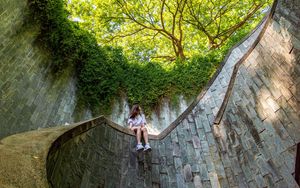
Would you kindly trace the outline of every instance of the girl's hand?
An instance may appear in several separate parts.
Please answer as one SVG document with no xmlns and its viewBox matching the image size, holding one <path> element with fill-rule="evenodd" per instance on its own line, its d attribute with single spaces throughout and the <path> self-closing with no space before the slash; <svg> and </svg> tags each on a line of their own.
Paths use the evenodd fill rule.
<svg viewBox="0 0 300 188">
<path fill-rule="evenodd" d="M 130 130 L 134 131 L 134 130 L 138 128 L 134 127 L 130 127 Z"/>
<path fill-rule="evenodd" d="M 140 129 L 140 127 L 131 127 L 131 130 L 134 131 Z"/>
<path fill-rule="evenodd" d="M 132 127 L 132 123 L 130 123 L 128 128 L 131 130 L 133 126 Z"/>
</svg>

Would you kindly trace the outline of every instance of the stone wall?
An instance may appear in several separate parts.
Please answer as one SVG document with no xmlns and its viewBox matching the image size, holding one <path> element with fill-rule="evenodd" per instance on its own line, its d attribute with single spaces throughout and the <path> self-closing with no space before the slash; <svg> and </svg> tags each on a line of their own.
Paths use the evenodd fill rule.
<svg viewBox="0 0 300 188">
<path fill-rule="evenodd" d="M 76 82 L 73 76 L 73 71 L 71 67 L 60 75 L 53 75 L 49 68 L 52 62 L 49 51 L 42 49 L 36 42 L 36 37 L 39 31 L 38 25 L 33 25 L 29 23 L 27 1 L 20 2 L 15 0 L 7 1 L 0 1 L 0 18 L 1 22 L 0 27 L 0 60 L 1 58 L 0 68 L 0 138 L 20 132 L 46 127 L 61 125 L 66 123 L 70 124 L 85 119 L 91 118 L 91 113 L 78 111 L 76 110 Z M 163 100 L 161 107 L 157 110 L 161 113 L 153 112 L 151 116 L 148 120 L 152 133 L 157 134 L 166 127 L 173 121 L 186 109 L 188 104 L 185 100 L 181 99 L 180 104 L 178 108 L 171 106 L 167 100 Z M 125 127 L 129 111 L 129 106 L 126 100 L 122 98 L 115 103 L 110 118 Z"/>
<path fill-rule="evenodd" d="M 5 176 L 0 176 L 0 181 L 8 185 L 21 185 L 29 175 L 45 181 L 44 177 L 39 177 L 44 174 L 45 155 L 50 142 L 42 143 L 52 133 L 61 133 L 60 137 L 54 141 L 48 155 L 47 164 L 48 180 L 53 187 L 192 187 L 214 188 L 219 187 L 299 187 L 294 179 L 296 151 L 296 144 L 300 142 L 300 85 L 300 34 L 300 2 L 296 0 L 279 0 L 275 12 L 267 23 L 263 34 L 258 43 L 241 64 L 237 64 L 237 75 L 232 70 L 232 60 L 225 64 L 220 75 L 211 86 L 204 97 L 188 111 L 178 118 L 178 121 L 161 134 L 157 136 L 152 136 L 150 143 L 153 149 L 151 153 L 137 153 L 134 149 L 136 142 L 134 136 L 130 135 L 129 131 L 103 118 L 98 120 L 92 120 L 70 129 L 66 133 L 66 127 L 49 130 L 37 130 L 31 133 L 17 135 L 1 140 L 0 147 L 1 158 L 10 151 L 7 160 L 15 156 L 28 161 L 32 164 L 38 159 L 37 167 L 30 165 L 26 166 L 26 172 L 34 172 L 33 174 L 25 173 L 17 179 L 14 173 L 23 173 L 21 162 L 19 171 L 14 161 L 0 162 L 0 168 Z M 15 57 L 26 61 L 26 49 L 34 47 L 32 29 L 22 31 L 28 34 L 23 44 L 14 29 L 1 28 L 8 37 L 4 39 L 6 45 L 11 43 L 11 47 L 1 49 L 4 64 L 1 64 L 1 71 L 11 72 L 24 64 L 10 64 Z M 43 98 L 38 93 L 33 102 L 26 101 L 24 106 L 19 107 L 12 101 L 3 99 L 15 97 L 30 91 L 31 84 L 21 85 L 22 82 L 8 82 L 1 73 L 1 96 L 1 105 L 5 101 L 5 108 L 1 108 L 1 119 L 5 113 L 9 117 L 13 118 L 16 114 L 10 114 L 7 107 L 19 110 L 18 116 L 26 113 L 21 110 L 32 104 L 34 109 L 43 111 Z M 38 81 L 43 79 L 28 76 L 31 70 L 38 70 L 33 67 L 28 72 L 12 75 L 13 79 L 30 79 L 38 86 Z M 10 8 L 18 12 L 0 14 L 8 17 L 11 21 L 21 15 L 22 11 L 14 7 Z M 247 53 L 247 48 L 241 47 L 232 52 L 232 59 Z M 59 83 L 54 81 L 49 85 L 45 84 L 49 89 L 42 92 L 52 92 L 51 87 L 59 88 Z M 19 50 L 23 56 L 4 56 L 12 50 Z M 223 110 L 221 105 L 220 91 L 227 102 L 224 109 L 224 113 L 218 113 Z M 32 122 L 35 116 L 42 119 L 41 123 L 51 116 L 40 116 L 29 113 Z M 31 59 L 44 59 L 39 50 Z M 233 84 L 228 86 L 222 80 L 230 79 L 229 72 Z M 6 126 L 14 124 L 15 120 L 10 121 L 4 120 Z M 12 89 L 21 87 L 25 91 L 17 91 Z M 11 131 L 16 126 L 11 126 L 6 129 Z M 32 48 L 32 52 L 42 49 Z M 30 188 L 33 182 L 25 185 Z M 45 65 L 40 63 L 39 70 Z M 14 169 L 6 172 L 2 169 Z M 32 64 L 23 63 L 28 67 Z"/>
<path fill-rule="evenodd" d="M 70 68 L 61 74 L 57 75 L 52 74 L 49 69 L 52 62 L 50 53 L 37 44 L 36 40 L 39 30 L 39 25 L 33 25 L 30 21 L 27 0 L 20 2 L 16 0 L 1 0 L 0 3 L 0 60 L 1 58 L 0 68 L 0 138 L 16 133 L 40 128 L 72 123 L 86 119 L 91 118 L 91 113 L 87 110 L 76 108 L 76 81 L 74 78 L 74 71 Z M 152 133 L 157 134 L 166 127 L 180 115 L 186 108 L 189 103 L 182 99 L 178 108 L 171 106 L 166 99 L 159 108 L 160 114 L 153 112 L 151 117 L 148 120 Z M 125 127 L 129 111 L 129 106 L 125 99 L 120 99 L 114 106 L 110 118 Z"/>
<path fill-rule="evenodd" d="M 283 0 L 279 2 L 272 20 L 263 37 L 251 54 L 240 67 L 238 73 L 227 108 L 223 117 L 221 124 L 215 126 L 216 134 L 219 138 L 220 147 L 222 151 L 226 151 L 229 158 L 234 166 L 225 168 L 235 180 L 243 179 L 244 183 L 259 187 L 298 187 L 294 179 L 296 152 L 296 144 L 300 142 L 300 96 L 299 88 L 300 66 L 299 62 L 300 52 L 300 37 L 299 33 L 300 25 L 300 2 L 291 0 Z"/>
<path fill-rule="evenodd" d="M 150 117 L 146 117 L 147 121 L 147 125 L 151 134 L 153 134 L 157 135 L 160 133 L 169 126 L 172 122 L 176 120 L 176 118 L 182 114 L 192 102 L 191 100 L 189 101 L 185 100 L 183 96 L 179 96 L 179 102 L 178 106 L 176 105 L 172 105 L 169 99 L 163 98 L 160 103 L 156 110 L 151 113 Z M 127 125 L 128 115 L 130 112 L 130 108 L 128 103 L 125 98 L 121 98 L 113 105 L 112 112 L 109 116 L 110 119 L 118 124 L 122 126 L 126 126 Z"/>
<path fill-rule="evenodd" d="M 157 181 L 162 187 L 283 187 L 299 187 L 294 179 L 296 152 L 296 144 L 300 142 L 299 86 L 300 68 L 300 45 L 299 35 L 300 23 L 300 2 L 291 0 L 279 1 L 272 20 L 268 24 L 262 38 L 244 62 L 239 66 L 236 78 L 233 83 L 232 93 L 228 97 L 228 104 L 220 123 L 215 124 L 216 113 L 214 113 L 216 105 L 204 105 L 200 102 L 188 116 L 166 137 L 154 146 L 158 151 L 158 164 L 152 164 L 152 169 L 160 169 L 152 174 L 159 174 Z"/>
<path fill-rule="evenodd" d="M 88 109 L 80 109 L 76 107 L 76 82 L 72 68 L 65 70 L 62 74 L 56 75 L 50 73 L 51 55 L 47 50 L 43 49 L 37 44 L 36 40 L 39 30 L 39 26 L 31 24 L 28 12 L 27 0 L 21 2 L 14 0 L 2 0 L 0 3 L 0 46 L 1 44 L 0 57 L 1 61 L 0 68 L 0 138 L 16 133 L 40 128 L 72 123 L 93 117 Z M 149 126 L 149 131 L 153 134 L 158 134 L 171 124 L 179 116 L 180 116 L 193 101 L 185 101 L 181 95 L 179 106 L 172 106 L 168 99 L 163 99 L 158 108 L 147 119 Z M 237 49 L 234 55 L 230 56 L 227 60 L 225 73 L 220 76 L 219 83 L 215 84 L 211 91 L 218 89 L 221 93 L 220 86 L 225 92 L 226 88 L 226 82 L 228 82 L 232 64 L 236 63 L 238 60 L 248 48 L 253 40 L 248 40 L 243 43 L 242 48 Z M 126 126 L 127 117 L 129 112 L 129 105 L 125 99 L 121 98 L 114 104 L 111 115 L 108 117 L 122 126 Z M 211 100 L 210 91 L 204 100 Z M 217 103 L 222 102 L 218 98 Z"/>
<path fill-rule="evenodd" d="M 135 165 L 134 146 L 129 144 L 134 143 L 134 137 L 117 131 L 112 128 L 104 121 L 99 121 L 96 126 L 87 132 L 83 133 L 69 141 L 62 143 L 61 147 L 51 150 L 48 156 L 47 168 L 48 178 L 52 187 L 127 187 L 123 185 L 125 180 L 121 181 L 123 172 L 130 170 L 130 167 L 125 166 L 125 161 L 130 161 L 130 165 Z M 127 158 L 130 154 L 131 161 Z M 135 167 L 132 167 L 135 171 Z"/>
<path fill-rule="evenodd" d="M 152 152 L 140 155 L 134 151 L 135 142 L 134 137 L 121 133 L 113 128 L 109 123 L 97 133 L 98 128 L 66 143 L 60 149 L 50 151 L 58 158 L 50 158 L 50 164 L 58 160 L 56 167 L 51 172 L 53 185 L 61 185 L 67 182 L 77 181 L 80 185 L 107 187 L 113 186 L 130 187 L 200 187 L 206 188 L 227 187 L 299 187 L 294 179 L 296 151 L 296 144 L 300 142 L 300 108 L 299 103 L 300 63 L 300 38 L 299 34 L 300 24 L 300 2 L 295 0 L 279 0 L 275 12 L 267 23 L 261 39 L 255 47 L 242 63 L 237 65 L 238 71 L 231 78 L 233 85 L 228 87 L 227 94 L 225 98 L 228 102 L 223 114 L 218 122 L 218 111 L 223 110 L 215 101 L 215 97 L 205 100 L 211 102 L 200 101 L 191 111 L 180 118 L 176 125 L 156 137 L 150 141 L 153 148 Z M 67 175 L 68 179 L 59 179 L 62 174 Z M 64 158 L 70 160 L 64 162 Z M 111 160 L 106 159 L 108 155 Z M 120 170 L 115 170 L 118 166 Z"/>
<path fill-rule="evenodd" d="M 52 126 L 69 122 L 73 122 L 73 113 L 75 106 L 75 81 L 72 77 L 73 72 L 72 67 L 61 74 L 57 75 L 51 74 L 49 68 L 51 64 L 51 57 L 48 51 L 42 49 L 36 42 L 36 37 L 39 31 L 39 27 L 29 22 L 29 16 L 28 12 L 27 1 L 7 0 L 0 0 L 0 18 L 1 22 L 0 27 L 0 88 L 0 138 L 16 133 L 44 127 Z"/>
</svg>

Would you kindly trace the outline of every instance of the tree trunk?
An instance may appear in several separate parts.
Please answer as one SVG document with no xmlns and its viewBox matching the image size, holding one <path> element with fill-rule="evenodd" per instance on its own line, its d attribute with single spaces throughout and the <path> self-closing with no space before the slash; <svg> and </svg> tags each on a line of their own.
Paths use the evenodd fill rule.
<svg viewBox="0 0 300 188">
<path fill-rule="evenodd" d="M 176 53 L 177 57 L 178 57 L 183 60 L 185 59 L 184 51 L 181 43 L 179 43 L 175 46 L 177 46 L 177 55 Z"/>
<path fill-rule="evenodd" d="M 210 39 L 209 37 L 209 49 L 215 49 L 219 46 L 218 45 L 215 41 L 214 39 Z"/>
</svg>

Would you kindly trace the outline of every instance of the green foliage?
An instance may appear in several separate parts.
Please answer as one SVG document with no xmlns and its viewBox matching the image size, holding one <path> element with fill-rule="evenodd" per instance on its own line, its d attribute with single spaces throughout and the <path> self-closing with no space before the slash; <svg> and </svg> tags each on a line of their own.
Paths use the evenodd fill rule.
<svg viewBox="0 0 300 188">
<path fill-rule="evenodd" d="M 182 56 L 189 57 L 199 54 L 199 51 L 214 49 L 221 47 L 227 43 L 229 38 L 239 32 L 243 32 L 247 26 L 254 27 L 256 22 L 261 19 L 264 14 L 262 13 L 271 2 L 271 0 L 187 0 L 178 1 L 158 0 L 91 0 L 87 1 L 77 0 L 72 0 L 67 4 L 67 8 L 71 13 L 71 19 L 80 19 L 79 26 L 93 32 L 99 43 L 109 45 L 122 47 L 127 57 L 131 59 L 140 60 L 151 59 L 155 61 L 163 59 L 174 59 L 174 57 L 181 57 L 179 52 L 182 52 Z"/>
<path fill-rule="evenodd" d="M 188 98 L 196 96 L 202 88 L 212 76 L 225 54 L 232 45 L 248 33 L 256 22 L 247 23 L 242 32 L 235 32 L 225 45 L 213 51 L 204 48 L 199 50 L 204 45 L 191 40 L 192 49 L 200 52 L 191 55 L 187 60 L 178 60 L 171 62 L 149 61 L 148 54 L 152 55 L 159 51 L 167 50 L 168 46 L 158 49 L 166 43 L 164 39 L 157 43 L 149 42 L 149 45 L 144 44 L 136 38 L 130 38 L 139 45 L 125 47 L 127 51 L 130 47 L 135 58 L 128 60 L 123 53 L 123 48 L 119 48 L 116 44 L 112 44 L 114 47 L 98 44 L 94 34 L 98 38 L 105 37 L 105 32 L 100 37 L 97 33 L 103 25 L 97 16 L 93 18 L 87 16 L 97 14 L 97 10 L 93 6 L 92 1 L 88 1 L 72 0 L 72 2 L 82 3 L 82 7 L 76 6 L 72 7 L 78 15 L 85 15 L 83 19 L 92 18 L 89 22 L 80 23 L 81 26 L 90 26 L 94 24 L 95 28 L 88 28 L 82 29 L 78 23 L 69 20 L 70 16 L 65 7 L 64 0 L 30 0 L 30 6 L 35 19 L 41 25 L 40 40 L 52 53 L 54 59 L 53 72 L 59 73 L 67 66 L 76 66 L 78 82 L 78 87 L 79 97 L 83 103 L 91 108 L 94 113 L 108 113 L 113 100 L 125 93 L 128 98 L 129 103 L 140 103 L 144 108 L 146 113 L 151 111 L 159 102 L 161 98 L 166 97 L 173 99 L 179 95 L 183 95 Z M 113 32 L 116 31 L 124 20 L 119 20 L 119 22 L 105 26 L 105 30 Z M 112 2 L 106 1 L 106 7 Z M 104 9 L 102 9 L 101 16 L 105 13 Z M 132 44 L 129 40 L 127 44 Z M 105 14 L 111 14 L 110 11 Z M 200 41 L 201 37 L 196 39 Z"/>
<path fill-rule="evenodd" d="M 129 103 L 140 103 L 144 108 L 146 112 L 150 112 L 158 103 L 162 97 L 172 98 L 181 94 L 187 97 L 194 97 L 207 82 L 216 69 L 219 60 L 214 57 L 206 56 L 199 57 L 195 57 L 184 62 L 178 61 L 171 64 L 168 69 L 156 62 L 138 63 L 133 63 L 123 64 L 123 69 L 119 70 L 118 77 L 115 82 L 120 83 L 119 87 L 123 88 L 127 95 Z"/>
<path fill-rule="evenodd" d="M 97 112 L 97 107 L 102 107 L 102 113 L 109 113 L 109 111 L 103 111 L 108 108 L 114 98 L 119 97 L 121 91 L 122 92 L 126 93 L 129 103 L 139 103 L 143 106 L 146 113 L 149 113 L 158 103 L 162 97 L 166 97 L 170 98 L 181 94 L 187 97 L 194 97 L 207 82 L 216 69 L 219 59 L 211 56 L 205 56 L 195 57 L 184 62 L 177 61 L 171 64 L 168 69 L 156 62 L 138 63 L 140 62 L 131 63 L 127 62 L 120 49 L 110 48 L 106 47 L 102 54 L 107 64 L 104 67 L 100 62 L 94 61 L 85 64 L 79 77 L 80 83 L 80 91 L 82 92 L 82 96 L 88 96 L 86 99 L 88 103 L 95 107 L 92 111 Z"/>
<path fill-rule="evenodd" d="M 80 28 L 77 23 L 69 21 L 68 16 L 68 12 L 64 9 L 64 0 L 30 0 L 30 6 L 34 16 L 35 20 L 39 22 L 41 26 L 41 29 L 39 38 L 42 44 L 44 44 L 52 53 L 52 57 L 54 57 L 53 72 L 58 72 L 62 71 L 65 67 L 71 65 L 75 65 L 80 73 L 84 64 L 93 61 L 99 61 L 103 62 L 101 54 L 100 49 L 94 36 L 87 31 Z"/>
<path fill-rule="evenodd" d="M 128 66 L 127 62 L 122 53 L 121 49 L 115 49 L 110 47 L 106 47 L 102 48 L 98 47 L 97 53 L 93 56 L 88 58 L 88 61 L 84 63 L 78 75 L 79 79 L 79 87 L 80 95 L 85 102 L 92 108 L 94 113 L 108 113 L 110 108 L 111 103 L 114 98 L 118 97 L 120 92 L 123 87 L 124 77 L 126 80 L 126 76 L 125 72 Z"/>
</svg>

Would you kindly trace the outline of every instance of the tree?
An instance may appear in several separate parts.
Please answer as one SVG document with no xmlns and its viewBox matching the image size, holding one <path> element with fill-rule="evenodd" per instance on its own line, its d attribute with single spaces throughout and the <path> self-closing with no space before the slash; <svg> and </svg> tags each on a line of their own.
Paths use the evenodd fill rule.
<svg viewBox="0 0 300 188">
<path fill-rule="evenodd" d="M 91 0 L 87 2 L 79 0 L 73 0 L 69 5 L 69 9 L 72 14 L 73 18 L 79 18 L 83 21 L 81 25 L 95 33 L 100 43 L 103 44 L 122 46 L 125 52 L 129 52 L 133 56 L 140 57 L 140 59 L 147 57 L 154 59 L 158 58 L 162 59 L 173 60 L 177 58 L 184 59 L 200 50 L 214 49 L 221 46 L 234 34 L 246 24 L 252 24 L 258 21 L 262 14 L 262 10 L 268 5 L 268 0 L 164 0 Z"/>
<path fill-rule="evenodd" d="M 269 1 L 246 0 L 242 1 L 238 0 L 201 0 L 200 2 L 197 0 L 189 0 L 187 6 L 187 15 L 184 20 L 186 23 L 190 24 L 194 27 L 200 31 L 205 34 L 209 41 L 210 48 L 216 48 L 222 45 L 227 39 L 248 22 L 252 22 L 257 16 L 257 14 L 261 14 L 260 9 L 266 5 Z M 205 4 L 205 6 L 202 5 Z"/>
</svg>

